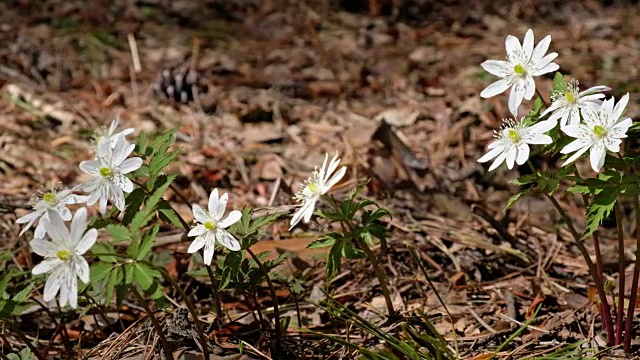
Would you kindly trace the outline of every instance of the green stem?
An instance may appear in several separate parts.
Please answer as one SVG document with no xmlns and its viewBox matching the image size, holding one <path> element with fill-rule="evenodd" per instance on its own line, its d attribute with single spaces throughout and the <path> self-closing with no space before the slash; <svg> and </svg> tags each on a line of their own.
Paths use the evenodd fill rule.
<svg viewBox="0 0 640 360">
<path fill-rule="evenodd" d="M 161 325 L 153 312 L 148 305 L 147 301 L 144 299 L 134 286 L 131 286 L 130 289 L 133 294 L 137 299 L 140 304 L 144 309 L 152 323 L 155 329 L 159 336 L 160 340 L 162 344 L 167 358 L 172 358 L 173 350 L 165 335 Z"/>
<path fill-rule="evenodd" d="M 631 349 L 632 330 L 632 326 L 636 304 L 639 279 L 640 263 L 640 202 L 638 196 L 634 195 L 634 202 L 633 203 L 636 220 L 635 224 L 636 228 L 636 246 L 634 270 L 633 273 L 631 287 L 631 291 L 629 303 L 627 310 L 624 337 L 624 352 L 629 353 Z"/>
<path fill-rule="evenodd" d="M 251 249 L 247 248 L 246 251 L 252 258 L 256 263 L 263 274 L 268 285 L 271 295 L 273 299 L 274 309 L 274 316 L 275 328 L 276 340 L 275 349 L 276 355 L 281 355 L 281 350 L 283 335 L 282 337 L 281 326 L 279 308 L 275 287 L 269 275 L 269 273 L 257 256 Z"/>
<path fill-rule="evenodd" d="M 389 318 L 394 319 L 398 316 L 394 308 L 391 297 L 389 288 L 387 286 L 386 281 L 386 277 L 375 255 L 371 250 L 366 242 L 359 238 L 355 236 L 353 238 L 355 241 L 365 253 L 369 260 L 372 264 L 374 269 L 375 274 L 380 284 L 388 311 Z"/>
<path fill-rule="evenodd" d="M 216 313 L 216 319 L 219 323 L 220 326 L 224 324 L 224 315 L 222 307 L 222 304 L 218 287 L 214 274 L 210 265 L 205 265 L 207 270 L 213 291 L 214 308 Z"/>
<path fill-rule="evenodd" d="M 597 292 L 601 303 L 600 310 L 603 326 L 606 330 L 608 343 L 612 345 L 615 340 L 610 308 L 604 288 L 603 278 L 598 271 L 597 267 L 593 263 L 580 235 L 575 228 L 571 219 L 553 196 L 545 192 L 544 194 L 551 202 L 566 224 L 574 239 L 574 243 L 578 248 L 582 255 L 588 267 L 590 274 L 594 281 Z M 539 174 L 529 159 L 527 163 L 535 175 L 540 178 Z M 599 238 L 594 234 L 594 243 L 599 243 Z"/>
<path fill-rule="evenodd" d="M 623 324 L 624 304 L 625 276 L 625 263 L 624 240 L 624 236 L 622 222 L 622 210 L 620 204 L 616 202 L 614 209 L 617 228 L 618 242 L 618 260 L 619 264 L 618 293 L 618 301 L 616 315 L 615 340 L 615 345 L 619 345 L 621 344 Z"/>
</svg>

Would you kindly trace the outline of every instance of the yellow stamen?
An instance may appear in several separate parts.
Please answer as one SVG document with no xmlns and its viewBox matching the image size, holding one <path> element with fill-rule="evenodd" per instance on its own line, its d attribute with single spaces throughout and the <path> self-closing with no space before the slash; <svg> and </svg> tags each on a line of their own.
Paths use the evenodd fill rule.
<svg viewBox="0 0 640 360">
<path fill-rule="evenodd" d="M 309 182 L 307 186 L 310 192 L 315 193 L 318 191 L 318 185 L 314 182 Z"/>
<path fill-rule="evenodd" d="M 204 227 L 208 230 L 210 231 L 214 231 L 216 229 L 216 225 L 211 222 L 212 221 L 208 221 L 204 223 Z"/>
<path fill-rule="evenodd" d="M 102 167 L 100 170 L 100 175 L 104 177 L 110 177 L 112 174 L 112 170 L 106 167 Z"/>
<path fill-rule="evenodd" d="M 599 125 L 595 125 L 597 126 L 594 126 L 593 131 L 595 135 L 601 138 L 607 135 L 607 131 L 606 130 L 603 126 Z"/>
<path fill-rule="evenodd" d="M 573 93 L 569 91 L 565 92 L 565 98 L 571 103 L 575 103 L 576 100 Z"/>
<path fill-rule="evenodd" d="M 520 137 L 517 131 L 513 129 L 509 129 L 508 132 L 508 136 L 510 140 L 514 143 L 516 143 L 520 141 Z"/>
<path fill-rule="evenodd" d="M 521 65 L 519 64 L 514 66 L 514 72 L 518 75 L 522 76 L 525 75 L 526 71 L 524 67 Z"/>
<path fill-rule="evenodd" d="M 65 250 L 61 250 L 57 252 L 56 255 L 59 259 L 65 261 L 70 259 L 72 255 L 69 251 Z"/>
<path fill-rule="evenodd" d="M 54 194 L 48 192 L 43 195 L 43 200 L 48 203 L 51 204 L 53 204 L 56 200 L 56 198 Z"/>
</svg>

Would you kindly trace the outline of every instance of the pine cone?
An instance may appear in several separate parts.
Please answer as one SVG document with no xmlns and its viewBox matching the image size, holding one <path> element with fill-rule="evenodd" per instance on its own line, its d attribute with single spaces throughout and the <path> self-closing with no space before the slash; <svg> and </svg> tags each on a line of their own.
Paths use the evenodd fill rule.
<svg viewBox="0 0 640 360">
<path fill-rule="evenodd" d="M 195 96 L 194 91 L 194 84 L 199 94 L 207 91 L 206 86 L 205 86 L 199 82 L 199 78 L 196 72 L 184 67 L 180 67 L 178 68 L 172 68 L 163 70 L 154 85 L 154 89 L 156 93 L 166 98 L 183 104 L 187 104 L 193 101 Z"/>
</svg>

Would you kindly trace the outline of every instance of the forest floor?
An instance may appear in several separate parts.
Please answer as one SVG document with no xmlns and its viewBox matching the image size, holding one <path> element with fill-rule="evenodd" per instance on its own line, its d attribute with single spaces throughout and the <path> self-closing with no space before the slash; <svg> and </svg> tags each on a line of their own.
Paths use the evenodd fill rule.
<svg viewBox="0 0 640 360">
<path fill-rule="evenodd" d="M 246 0 L 240 1 L 47 1 L 15 0 L 0 2 L 0 250 L 11 251 L 17 266 L 29 270 L 37 260 L 15 220 L 28 212 L 32 195 L 52 184 L 78 184 L 83 177 L 77 163 L 88 158 L 91 133 L 119 116 L 122 126 L 153 134 L 175 127 L 181 159 L 168 170 L 180 174 L 175 192 L 166 196 L 187 220 L 193 219 L 188 202 L 201 202 L 215 186 L 230 194 L 230 208 L 292 206 L 290 188 L 297 188 L 327 153 L 339 152 L 349 171 L 335 191 L 346 193 L 365 178 L 371 179 L 363 193 L 391 211 L 393 219 L 384 221 L 390 233 L 388 248 L 382 257 L 396 308 L 408 317 L 424 312 L 452 347 L 455 339 L 462 359 L 486 359 L 527 321 L 532 325 L 498 351 L 497 358 L 541 357 L 578 341 L 587 349 L 604 345 L 588 269 L 566 228 L 543 196 L 529 195 L 505 212 L 505 204 L 518 187 L 508 184 L 519 172 L 502 167 L 491 173 L 477 161 L 508 113 L 506 95 L 481 100 L 478 93 L 494 79 L 479 66 L 484 60 L 505 58 L 504 39 L 509 33 L 521 39 L 528 28 L 533 28 L 537 41 L 549 33 L 561 72 L 579 80 L 583 88 L 607 84 L 615 97 L 631 92 L 627 115 L 637 118 L 640 59 L 640 8 L 625 1 L 429 1 Z M 255 251 L 291 252 L 297 261 L 288 261 L 281 271 L 289 275 L 309 266 L 300 294 L 303 322 L 311 330 L 349 337 L 349 325 L 333 323 L 321 308 L 311 305 L 325 285 L 323 252 L 305 248 L 314 238 L 314 225 L 290 233 L 284 220 L 271 227 Z M 370 322 L 379 323 L 385 310 L 383 295 L 367 261 L 350 259 L 330 286 L 332 296 Z M 179 230 L 163 230 L 154 250 L 169 255 L 169 270 L 205 307 L 212 295 L 186 272 L 191 267 L 187 240 Z M 67 317 L 67 329 L 81 355 L 109 358 L 115 340 L 86 313 Z M 322 340 L 306 341 L 302 335 L 306 358 L 347 358 L 355 356 L 353 350 Z M 56 328 L 37 311 L 20 317 L 20 326 L 30 337 L 48 343 Z M 229 317 L 248 327 L 253 317 L 242 317 L 251 307 L 244 297 L 225 292 L 222 300 Z M 605 273 L 613 280 L 617 267 L 615 236 L 604 230 L 602 239 Z M 145 315 L 132 297 L 119 308 L 106 309 L 122 324 L 131 324 Z M 559 201 L 581 229 L 585 223 L 580 197 L 561 191 Z M 269 352 L 263 336 L 248 341 L 254 348 L 247 357 Z M 195 83 L 183 86 L 167 81 L 191 72 L 198 75 Z M 430 287 L 411 254 L 412 247 L 424 263 L 434 286 Z M 548 97 L 553 73 L 536 80 L 541 93 Z M 376 340 L 354 330 L 353 340 L 375 348 Z M 181 89 L 184 99 L 159 94 L 170 85 Z M 282 288 L 279 305 L 291 310 L 291 294 Z M 225 343 L 223 356 L 240 352 L 232 338 Z M 143 348 L 139 337 L 121 346 Z M 50 354 L 65 350 L 54 338 Z M 266 288 L 258 299 L 271 307 Z M 627 250 L 632 260 L 635 240 L 629 239 Z M 433 291 L 435 287 L 446 305 L 448 314 Z M 286 310 L 284 316 L 296 317 L 295 311 Z M 294 326 L 290 338 L 299 339 Z"/>
</svg>

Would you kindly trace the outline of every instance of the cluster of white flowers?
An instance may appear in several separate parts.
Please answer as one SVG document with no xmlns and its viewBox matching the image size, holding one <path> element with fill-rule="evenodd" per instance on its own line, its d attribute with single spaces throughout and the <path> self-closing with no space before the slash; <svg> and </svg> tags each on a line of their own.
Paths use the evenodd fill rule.
<svg viewBox="0 0 640 360">
<path fill-rule="evenodd" d="M 563 166 L 571 163 L 590 149 L 590 162 L 593 170 L 599 172 L 604 165 L 607 151 L 618 152 L 622 141 L 632 123 L 632 119 L 621 117 L 629 100 L 629 94 L 624 95 L 616 105 L 613 98 L 602 100 L 606 96 L 600 92 L 611 90 L 605 86 L 595 86 L 580 92 L 577 80 L 571 80 L 563 91 L 556 90 L 551 94 L 552 104 L 540 114 L 540 119 L 547 118 L 532 125 L 526 124 L 524 117 L 519 121 L 508 119 L 503 120 L 503 129 L 495 134 L 496 140 L 488 146 L 489 151 L 477 161 L 482 163 L 494 159 L 489 171 L 496 169 L 504 161 L 511 170 L 515 164 L 522 165 L 529 159 L 530 144 L 551 144 L 553 140 L 546 133 L 555 127 L 559 119 L 561 132 L 576 139 L 561 150 L 563 154 L 575 153 L 564 162 Z M 516 118 L 523 99 L 531 100 L 536 91 L 533 77 L 556 71 L 560 66 L 551 62 L 558 56 L 556 52 L 546 55 L 552 38 L 548 35 L 534 48 L 534 34 L 529 28 L 521 45 L 516 37 L 509 35 L 506 39 L 507 61 L 499 60 L 488 60 L 480 64 L 486 71 L 502 78 L 485 88 L 480 95 L 484 98 L 495 96 L 511 88 L 508 104 L 510 112 Z"/>
<path fill-rule="evenodd" d="M 33 239 L 30 244 L 34 252 L 46 258 L 31 271 L 35 275 L 47 273 L 48 277 L 45 285 L 43 298 L 45 302 L 52 301 L 59 292 L 61 306 L 77 307 L 77 278 L 86 284 L 89 280 L 89 265 L 82 255 L 92 247 L 97 237 L 97 229 L 86 230 L 87 222 L 87 209 L 83 207 L 78 209 L 73 216 L 67 205 L 86 203 L 91 205 L 100 200 L 100 213 L 105 213 L 107 200 L 111 200 L 120 211 L 124 210 L 124 192 L 132 192 L 133 183 L 123 175 L 142 167 L 142 158 L 127 158 L 136 146 L 127 142 L 126 137 L 135 130 L 129 129 L 116 133 L 118 118 L 111 123 L 108 130 L 99 132 L 96 138 L 94 160 L 84 161 L 79 165 L 82 170 L 92 176 L 91 180 L 70 190 L 65 188 L 59 191 L 52 189 L 44 194 L 36 201 L 32 212 L 18 219 L 17 223 L 26 224 L 19 234 L 22 235 L 37 222 Z M 72 191 L 86 191 L 88 195 L 76 195 Z M 71 220 L 70 231 L 64 223 Z M 51 240 L 44 240 L 47 235 Z"/>
<path fill-rule="evenodd" d="M 92 160 L 82 161 L 79 166 L 82 171 L 90 176 L 88 181 L 71 189 L 51 190 L 38 197 L 32 212 L 17 219 L 17 223 L 26 224 L 21 231 L 20 236 L 37 223 L 30 245 L 35 253 L 45 258 L 32 269 L 33 274 L 48 274 L 44 289 L 44 302 L 50 302 L 60 293 L 59 305 L 77 307 L 78 277 L 84 284 L 90 280 L 89 262 L 82 256 L 97 242 L 97 229 L 87 229 L 87 208 L 81 206 L 73 216 L 68 206 L 85 203 L 89 206 L 99 202 L 99 212 L 105 214 L 109 200 L 120 211 L 125 211 L 125 193 L 133 192 L 134 184 L 126 175 L 140 168 L 144 161 L 139 157 L 129 157 L 136 146 L 127 141 L 126 137 L 135 131 L 132 127 L 116 133 L 119 121 L 115 119 L 108 129 L 96 132 L 93 143 L 95 155 Z M 207 211 L 196 204 L 192 205 L 194 220 L 197 224 L 188 233 L 188 237 L 196 237 L 187 249 L 190 254 L 204 248 L 203 262 L 209 266 L 212 262 L 216 242 L 232 251 L 239 251 L 242 245 L 227 229 L 242 219 L 241 211 L 234 210 L 224 217 L 229 194 L 218 195 L 218 189 L 214 189 L 209 196 Z M 322 168 L 315 170 L 304 186 L 293 198 L 303 204 L 290 221 L 290 230 L 300 221 L 309 222 L 318 200 L 332 188 L 346 173 L 346 167 L 338 168 L 340 160 L 336 154 L 330 161 L 327 153 Z M 82 191 L 88 195 L 76 195 L 72 191 Z M 72 221 L 69 229 L 65 221 Z M 47 235 L 51 240 L 44 240 Z"/>
</svg>

